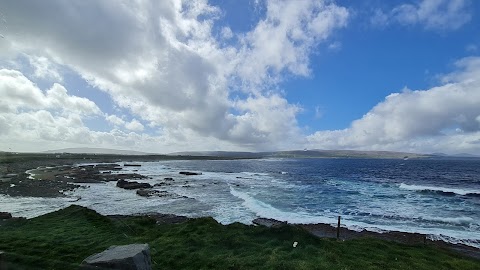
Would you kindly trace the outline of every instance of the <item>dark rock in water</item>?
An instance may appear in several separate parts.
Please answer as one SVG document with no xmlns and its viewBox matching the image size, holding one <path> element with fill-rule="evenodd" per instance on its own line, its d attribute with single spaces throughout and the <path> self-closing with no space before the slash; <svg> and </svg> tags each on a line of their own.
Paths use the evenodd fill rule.
<svg viewBox="0 0 480 270">
<path fill-rule="evenodd" d="M 118 167 L 122 166 L 118 164 L 99 164 L 95 165 L 95 167 L 97 170 L 110 170 L 117 167 Z"/>
<path fill-rule="evenodd" d="M 154 187 L 169 186 L 173 184 L 170 183 L 163 182 L 155 184 L 154 183 Z"/>
<path fill-rule="evenodd" d="M 185 171 L 181 171 L 180 173 L 179 171 L 179 174 L 186 175 L 202 175 L 202 173 L 192 172 Z"/>
<path fill-rule="evenodd" d="M 271 228 L 276 228 L 281 227 L 287 225 L 287 222 L 284 222 L 273 219 L 261 218 L 257 218 L 252 221 L 255 225 L 259 225 L 264 226 Z"/>
<path fill-rule="evenodd" d="M 146 188 L 150 188 L 152 187 L 150 184 L 146 183 L 141 183 L 134 181 L 130 182 L 122 179 L 117 181 L 117 187 L 123 188 L 126 189 L 137 189 Z"/>
<path fill-rule="evenodd" d="M 142 165 L 140 164 L 131 164 L 125 163 L 124 166 L 126 167 L 130 166 L 131 167 L 139 167 Z"/>
<path fill-rule="evenodd" d="M 169 196 L 170 194 L 166 191 L 161 191 L 150 189 L 145 189 L 141 188 L 143 189 L 138 189 L 136 192 L 137 195 L 145 197 L 157 196 L 162 197 Z"/>
<path fill-rule="evenodd" d="M 150 197 L 155 194 L 156 190 L 140 189 L 139 188 L 136 192 L 137 195 L 145 197 Z"/>
<path fill-rule="evenodd" d="M 174 181 L 174 179 L 170 177 L 165 177 L 164 180 L 169 181 Z"/>
<path fill-rule="evenodd" d="M 11 213 L 5 212 L 0 212 L 0 219 L 11 219 L 12 217 Z"/>
<path fill-rule="evenodd" d="M 130 244 L 132 245 L 118 246 L 112 246 L 100 253 L 89 256 L 82 263 L 80 269 L 84 270 L 91 269 L 111 269 L 134 270 L 152 270 L 150 253 L 148 244 Z"/>
</svg>

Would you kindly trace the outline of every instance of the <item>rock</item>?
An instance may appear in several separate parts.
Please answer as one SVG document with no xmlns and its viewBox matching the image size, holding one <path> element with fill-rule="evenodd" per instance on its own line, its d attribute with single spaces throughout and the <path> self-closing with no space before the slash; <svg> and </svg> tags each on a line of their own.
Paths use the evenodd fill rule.
<svg viewBox="0 0 480 270">
<path fill-rule="evenodd" d="M 287 225 L 287 222 L 284 222 L 272 219 L 262 218 L 257 218 L 252 221 L 255 225 L 259 225 L 264 226 L 271 228 L 276 228 L 281 227 Z"/>
<path fill-rule="evenodd" d="M 202 175 L 202 173 L 192 172 L 185 171 L 181 171 L 180 173 L 179 171 L 179 174 L 186 175 Z"/>
<path fill-rule="evenodd" d="M 136 192 L 137 195 L 145 197 L 150 197 L 156 195 L 160 193 L 158 190 L 148 189 L 138 189 Z"/>
<path fill-rule="evenodd" d="M 152 270 L 150 253 L 148 244 L 130 244 L 132 245 L 116 246 L 112 246 L 100 253 L 89 256 L 82 263 L 80 269 L 84 270 L 91 269 L 111 269 L 134 270 Z"/>
<path fill-rule="evenodd" d="M 156 190 L 139 189 L 136 192 L 137 195 L 145 197 L 149 197 L 153 195 L 154 194 Z"/>
<path fill-rule="evenodd" d="M 0 212 L 0 219 L 11 219 L 12 217 L 11 213 L 5 212 Z"/>
<path fill-rule="evenodd" d="M 170 177 L 165 177 L 164 180 L 169 181 L 174 181 L 174 179 Z"/>
<path fill-rule="evenodd" d="M 95 168 L 99 170 L 110 170 L 116 167 L 121 167 L 121 165 L 117 164 L 98 164 L 94 166 L 96 167 Z"/>
<path fill-rule="evenodd" d="M 130 182 L 122 179 L 117 181 L 117 187 L 123 188 L 126 189 L 137 189 L 152 188 L 152 186 L 150 184 L 146 183 L 141 183 L 134 181 Z"/>
<path fill-rule="evenodd" d="M 160 197 L 177 197 L 173 195 L 175 194 L 168 193 L 167 191 L 162 191 L 150 189 L 139 189 L 136 191 L 137 195 L 145 197 L 157 196 Z"/>
<path fill-rule="evenodd" d="M 158 187 L 167 186 L 173 185 L 170 183 L 162 182 L 160 183 L 154 184 L 154 187 Z"/>
</svg>

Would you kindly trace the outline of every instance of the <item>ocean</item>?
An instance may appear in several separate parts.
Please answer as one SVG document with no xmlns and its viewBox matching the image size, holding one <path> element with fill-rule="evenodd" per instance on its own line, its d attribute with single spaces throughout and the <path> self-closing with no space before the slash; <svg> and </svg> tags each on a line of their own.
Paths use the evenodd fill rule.
<svg viewBox="0 0 480 270">
<path fill-rule="evenodd" d="M 418 232 L 428 234 L 430 239 L 439 239 L 454 243 L 462 243 L 480 248 L 480 160 L 413 159 L 407 160 L 381 159 L 259 159 L 255 160 L 211 160 L 140 162 L 141 167 L 125 167 L 122 173 L 135 171 L 152 178 L 138 181 L 153 184 L 163 183 L 166 176 L 175 179 L 155 188 L 167 192 L 168 196 L 147 198 L 136 195 L 135 191 L 117 188 L 114 182 L 82 185 L 83 187 L 68 193 L 66 198 L 16 198 L 0 195 L 1 210 L 11 212 L 16 216 L 33 217 L 59 209 L 73 203 L 91 208 L 102 214 L 170 213 L 192 217 L 210 216 L 224 224 L 238 222 L 249 224 L 256 217 L 270 218 L 291 223 L 322 223 L 335 224 L 338 216 L 342 217 L 342 225 L 354 230 Z M 180 171 L 202 172 L 202 175 L 180 176 Z"/>
</svg>

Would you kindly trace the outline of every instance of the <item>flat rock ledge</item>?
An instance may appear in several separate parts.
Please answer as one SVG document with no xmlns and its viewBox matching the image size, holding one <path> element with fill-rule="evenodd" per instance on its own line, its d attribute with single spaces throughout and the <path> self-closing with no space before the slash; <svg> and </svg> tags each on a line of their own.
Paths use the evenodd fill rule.
<svg viewBox="0 0 480 270">
<path fill-rule="evenodd" d="M 12 217 L 11 213 L 7 212 L 0 212 L 0 220 L 8 219 L 12 219 Z"/>
<path fill-rule="evenodd" d="M 130 244 L 132 245 L 112 246 L 100 253 L 89 256 L 82 263 L 80 269 L 82 270 L 105 269 L 134 270 L 152 270 L 151 262 L 151 258 L 148 244 Z"/>
<path fill-rule="evenodd" d="M 265 226 L 271 228 L 276 228 L 284 226 L 288 224 L 287 222 L 284 222 L 272 219 L 264 218 L 257 218 L 253 220 L 252 223 L 256 225 Z"/>
</svg>

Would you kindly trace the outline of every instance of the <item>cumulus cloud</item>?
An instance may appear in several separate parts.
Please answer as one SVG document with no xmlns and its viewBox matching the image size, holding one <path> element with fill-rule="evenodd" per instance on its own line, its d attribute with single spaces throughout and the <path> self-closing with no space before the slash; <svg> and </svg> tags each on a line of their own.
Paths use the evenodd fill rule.
<svg viewBox="0 0 480 270">
<path fill-rule="evenodd" d="M 384 26 L 390 23 L 395 22 L 404 25 L 422 25 L 426 30 L 447 31 L 456 30 L 471 20 L 472 13 L 469 9 L 470 4 L 470 0 L 422 0 L 415 3 L 398 5 L 388 12 L 376 9 L 371 20 L 372 24 L 379 26 Z"/>
<path fill-rule="evenodd" d="M 143 124 L 138 121 L 139 120 L 133 119 L 132 121 L 125 123 L 125 127 L 129 130 L 133 131 L 140 132 L 144 130 L 144 128 Z"/>
<path fill-rule="evenodd" d="M 411 149 L 426 151 L 430 150 L 441 151 L 445 149 L 449 151 L 460 150 L 468 152 L 480 150 L 478 142 L 480 135 L 480 124 L 478 120 L 480 115 L 480 74 L 480 58 L 471 57 L 463 59 L 457 62 L 458 71 L 444 76 L 442 80 L 443 85 L 425 90 L 411 90 L 406 88 L 402 92 L 389 95 L 384 101 L 378 104 L 360 119 L 353 121 L 350 127 L 342 130 L 326 131 L 319 131 L 307 137 L 312 147 L 331 148 L 390 149 L 394 150 Z"/>
<path fill-rule="evenodd" d="M 55 83 L 45 93 L 19 71 L 6 69 L 0 69 L 0 95 L 2 98 L 0 101 L 0 112 L 14 112 L 20 109 L 48 109 L 59 110 L 67 112 L 71 112 L 84 115 L 96 115 L 101 114 L 101 111 L 95 103 L 88 99 L 67 94 L 67 90 L 62 85 Z"/>
<path fill-rule="evenodd" d="M 119 117 L 115 115 L 106 115 L 105 119 L 110 123 L 116 126 L 121 126 L 125 124 L 125 121 Z"/>
<path fill-rule="evenodd" d="M 264 83 L 268 81 L 278 82 L 280 74 L 284 71 L 301 76 L 306 76 L 310 75 L 309 62 L 309 56 L 313 47 L 328 37 L 332 31 L 346 26 L 348 21 L 349 13 L 347 9 L 325 1 L 267 1 L 266 7 L 267 11 L 265 18 L 258 23 L 255 28 L 242 38 L 243 45 L 240 51 L 243 60 L 238 64 L 238 75 L 244 81 L 256 83 Z"/>
<path fill-rule="evenodd" d="M 237 124 L 233 129 L 229 130 L 229 136 L 240 142 L 245 143 L 256 144 L 257 148 L 264 144 L 274 144 L 278 142 L 284 143 L 286 137 L 291 144 L 296 141 L 299 134 L 297 126 L 296 115 L 301 109 L 297 106 L 289 104 L 287 100 L 275 94 L 268 96 L 249 97 L 245 100 L 236 101 L 235 108 L 242 113 L 237 118 Z"/>
<path fill-rule="evenodd" d="M 20 54 L 28 56 L 33 67 L 35 76 L 52 80 L 62 80 L 57 68 L 65 67 L 78 74 L 93 86 L 109 94 L 115 105 L 127 110 L 138 120 L 129 122 L 110 116 L 105 116 L 107 121 L 117 126 L 141 132 L 144 128 L 140 121 L 156 128 L 165 141 L 197 141 L 205 146 L 222 145 L 231 148 L 247 146 L 255 148 L 257 143 L 266 148 L 288 141 L 298 129 L 295 116 L 299 111 L 299 106 L 289 104 L 280 93 L 274 93 L 282 74 L 288 73 L 297 76 L 310 76 L 309 56 L 319 43 L 326 41 L 334 30 L 347 26 L 349 11 L 329 1 L 266 1 L 265 16 L 246 33 L 232 33 L 230 28 L 222 28 L 223 40 L 237 36 L 240 43 L 226 44 L 217 38 L 213 30 L 216 23 L 221 16 L 221 11 L 204 0 L 190 1 L 173 0 L 161 1 L 87 1 L 67 3 L 59 0 L 45 2 L 20 0 L 2 3 L 2 9 L 7 18 L 9 26 L 9 37 L 4 42 L 10 51 L 10 59 L 14 59 Z M 61 85 L 55 85 L 46 94 L 57 100 L 65 98 Z M 79 100 L 65 99 L 80 109 Z M 266 109 L 256 108 L 254 104 L 261 105 Z M 42 98 L 34 98 L 31 103 L 37 102 Z M 236 94 L 238 90 L 244 91 L 240 96 Z"/>
<path fill-rule="evenodd" d="M 57 69 L 55 64 L 47 58 L 43 57 L 29 56 L 29 60 L 30 64 L 34 69 L 34 74 L 33 74 L 36 78 L 40 78 L 54 81 L 58 82 L 62 82 L 63 78 L 60 74 L 60 73 Z"/>
</svg>

